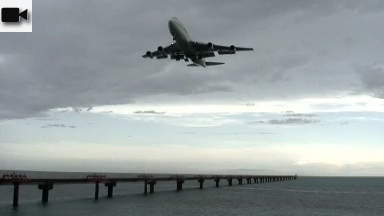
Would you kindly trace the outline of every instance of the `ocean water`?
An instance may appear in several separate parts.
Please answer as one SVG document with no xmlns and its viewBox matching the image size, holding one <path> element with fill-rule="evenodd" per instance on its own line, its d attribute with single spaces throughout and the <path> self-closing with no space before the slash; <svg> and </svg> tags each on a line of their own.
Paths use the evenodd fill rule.
<svg viewBox="0 0 384 216">
<path fill-rule="evenodd" d="M 100 184 L 100 193 L 99 200 L 94 201 L 94 184 L 71 184 L 62 185 L 56 184 L 50 192 L 48 204 L 41 204 L 41 192 L 36 185 L 20 185 L 20 192 L 19 207 L 12 208 L 13 186 L 0 186 L 0 216 L 19 216 L 23 215 L 34 216 L 54 215 L 59 216 L 63 215 L 78 216 L 99 216 L 114 215 L 118 216 L 135 215 L 157 215 L 161 216 L 178 215 L 267 215 L 365 215 L 369 216 L 378 215 L 384 216 L 384 178 L 332 177 L 300 177 L 296 180 L 271 183 L 237 185 L 237 181 L 234 181 L 234 186 L 228 187 L 226 181 L 222 181 L 220 188 L 215 188 L 213 180 L 205 182 L 204 189 L 200 190 L 197 181 L 187 181 L 183 186 L 183 191 L 176 192 L 176 182 L 160 182 L 156 185 L 154 194 L 143 195 L 143 183 L 118 183 L 114 190 L 114 198 L 107 198 L 106 187 Z M 80 173 L 31 173 L 35 177 L 78 177 Z"/>
</svg>

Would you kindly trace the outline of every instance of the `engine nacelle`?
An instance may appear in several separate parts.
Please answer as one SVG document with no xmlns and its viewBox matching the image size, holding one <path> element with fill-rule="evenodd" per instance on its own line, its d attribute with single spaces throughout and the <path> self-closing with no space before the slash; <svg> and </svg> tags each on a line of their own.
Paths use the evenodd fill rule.
<svg viewBox="0 0 384 216">
<path fill-rule="evenodd" d="M 148 51 L 146 53 L 147 58 L 148 57 L 153 58 L 152 52 Z"/>
<path fill-rule="evenodd" d="M 233 44 L 232 46 L 231 44 L 230 49 L 233 53 L 234 55 L 236 52 L 236 48 Z"/>
<path fill-rule="evenodd" d="M 232 45 L 228 47 L 230 48 L 225 50 L 220 50 L 219 49 L 218 54 L 223 55 L 228 55 L 235 54 L 236 52 L 236 47 L 233 45 Z"/>
<path fill-rule="evenodd" d="M 207 42 L 207 48 L 208 46 L 209 50 L 214 50 L 214 46 L 213 43 L 209 42 L 208 44 Z"/>
<path fill-rule="evenodd" d="M 164 48 L 161 46 L 159 46 L 157 50 L 160 52 L 163 52 Z"/>
</svg>

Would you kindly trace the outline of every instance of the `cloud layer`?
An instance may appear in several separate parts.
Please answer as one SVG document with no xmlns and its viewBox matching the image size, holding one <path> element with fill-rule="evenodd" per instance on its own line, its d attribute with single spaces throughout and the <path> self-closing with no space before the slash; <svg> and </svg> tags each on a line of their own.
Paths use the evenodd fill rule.
<svg viewBox="0 0 384 216">
<path fill-rule="evenodd" d="M 90 107 L 102 105 L 139 103 L 149 98 L 152 102 L 172 103 L 171 97 L 183 101 L 196 101 L 219 102 L 261 100 L 333 96 L 344 96 L 350 94 L 367 94 L 383 98 L 382 80 L 383 70 L 374 65 L 382 59 L 384 47 L 382 40 L 384 33 L 381 22 L 384 18 L 383 2 L 379 0 L 363 2 L 355 0 L 327 1 L 244 1 L 240 4 L 229 1 L 215 1 L 181 2 L 168 0 L 162 1 L 129 1 L 117 0 L 112 3 L 101 0 L 86 3 L 72 0 L 57 2 L 42 0 L 34 3 L 34 31 L 29 34 L 0 34 L 0 119 L 25 118 L 38 115 L 50 109 L 65 107 Z M 252 53 L 243 53 L 228 57 L 218 57 L 218 61 L 225 61 L 227 65 L 205 69 L 199 68 L 187 68 L 183 62 L 174 63 L 169 60 L 155 61 L 140 58 L 144 52 L 172 42 L 167 27 L 167 20 L 176 15 L 185 25 L 193 38 L 225 45 L 251 46 L 256 50 Z"/>
</svg>

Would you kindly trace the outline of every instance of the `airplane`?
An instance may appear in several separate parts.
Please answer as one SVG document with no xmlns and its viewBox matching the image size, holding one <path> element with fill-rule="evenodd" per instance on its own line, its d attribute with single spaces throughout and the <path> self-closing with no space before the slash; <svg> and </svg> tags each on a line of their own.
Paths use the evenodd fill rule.
<svg viewBox="0 0 384 216">
<path fill-rule="evenodd" d="M 169 56 L 177 61 L 183 59 L 187 62 L 189 62 L 189 58 L 193 63 L 186 66 L 203 66 L 201 67 L 220 65 L 225 64 L 221 62 L 206 62 L 205 58 L 215 57 L 215 51 L 220 55 L 229 55 L 234 54 L 238 51 L 253 51 L 253 48 L 236 47 L 235 45 L 225 46 L 217 45 L 210 42 L 206 43 L 198 42 L 192 40 L 183 24 L 174 16 L 168 23 L 170 33 L 173 37 L 174 42 L 170 45 L 165 47 L 159 46 L 156 52 L 147 51 L 145 55 L 141 56 L 144 58 L 151 58 L 155 57 L 158 59 L 165 59 Z"/>
</svg>

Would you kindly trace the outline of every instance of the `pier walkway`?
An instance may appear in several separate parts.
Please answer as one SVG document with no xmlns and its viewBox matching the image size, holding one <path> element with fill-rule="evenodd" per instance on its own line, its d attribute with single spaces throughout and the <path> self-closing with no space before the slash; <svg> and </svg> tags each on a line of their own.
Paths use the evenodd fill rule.
<svg viewBox="0 0 384 216">
<path fill-rule="evenodd" d="M 297 175 L 171 175 L 166 177 L 162 176 L 157 176 L 145 174 L 139 175 L 137 177 L 123 178 L 109 178 L 105 175 L 100 175 L 96 174 L 87 176 L 83 178 L 29 178 L 25 175 L 12 173 L 10 174 L 4 174 L 0 180 L 0 186 L 5 185 L 13 185 L 14 190 L 13 197 L 13 206 L 17 208 L 19 199 L 19 189 L 20 185 L 29 185 L 34 184 L 38 186 L 37 188 L 42 191 L 42 203 L 47 203 L 49 198 L 49 191 L 53 189 L 54 184 L 95 184 L 95 192 L 94 199 L 99 199 L 99 187 L 100 183 L 107 187 L 108 192 L 107 197 L 111 198 L 113 195 L 113 190 L 117 185 L 118 182 L 143 182 L 144 188 L 144 194 L 150 193 L 154 193 L 157 182 L 166 181 L 172 181 L 176 182 L 176 190 L 180 192 L 183 188 L 183 183 L 186 181 L 197 181 L 200 189 L 203 189 L 204 182 L 210 180 L 214 181 L 216 187 L 220 187 L 220 182 L 225 182 L 229 186 L 233 186 L 237 180 L 238 185 L 242 185 L 244 179 L 247 184 L 252 184 L 272 182 L 277 182 L 297 179 Z"/>
</svg>

